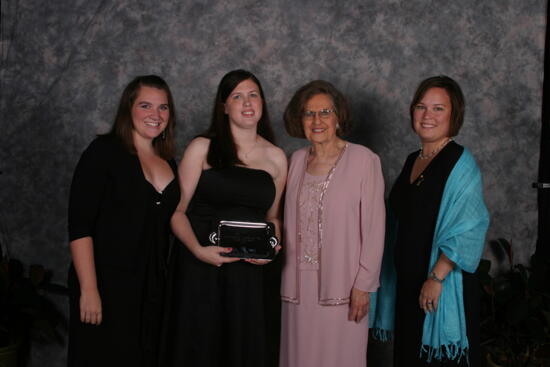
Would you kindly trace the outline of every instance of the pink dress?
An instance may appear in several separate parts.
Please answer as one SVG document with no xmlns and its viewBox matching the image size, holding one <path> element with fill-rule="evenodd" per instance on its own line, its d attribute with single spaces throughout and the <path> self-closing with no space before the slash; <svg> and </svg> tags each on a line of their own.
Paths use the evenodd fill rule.
<svg viewBox="0 0 550 367">
<path fill-rule="evenodd" d="M 285 207 L 285 266 L 281 291 L 283 299 L 282 312 L 280 367 L 365 367 L 368 336 L 368 317 L 364 317 L 359 324 L 348 320 L 349 297 L 352 287 L 371 292 L 376 290 L 383 247 L 384 226 L 383 181 L 378 157 L 366 148 L 349 143 L 332 172 L 327 176 L 313 176 L 305 172 L 308 150 L 301 150 L 292 155 Z"/>
</svg>

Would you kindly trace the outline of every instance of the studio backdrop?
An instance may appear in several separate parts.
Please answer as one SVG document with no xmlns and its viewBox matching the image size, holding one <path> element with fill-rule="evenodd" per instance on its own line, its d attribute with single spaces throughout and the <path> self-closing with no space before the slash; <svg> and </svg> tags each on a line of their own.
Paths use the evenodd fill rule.
<svg viewBox="0 0 550 367">
<path fill-rule="evenodd" d="M 109 130 L 122 89 L 135 75 L 158 74 L 167 80 L 174 94 L 177 112 L 177 139 L 179 155 L 192 138 L 207 127 L 217 84 L 226 72 L 240 67 L 254 72 L 262 82 L 278 143 L 289 154 L 306 143 L 286 136 L 281 115 L 295 89 L 314 79 L 325 79 L 333 83 L 351 99 L 354 127 L 349 139 L 367 146 L 381 157 L 388 192 L 407 155 L 418 148 L 418 140 L 410 126 L 408 107 L 417 84 L 425 77 L 444 74 L 458 80 L 466 97 L 466 120 L 457 141 L 470 149 L 478 161 L 483 175 L 486 201 L 492 217 L 488 238 L 502 237 L 513 241 L 517 262 L 526 262 L 535 248 L 537 232 L 537 193 L 530 185 L 537 180 L 546 17 L 546 0 L 468 0 L 456 1 L 400 0 L 307 1 L 285 0 L 183 1 L 85 0 L 65 1 L 5 0 L 1 2 L 0 225 L 10 254 L 29 263 L 41 263 L 53 270 L 56 282 L 65 281 L 69 258 L 67 231 L 67 198 L 73 170 L 82 151 L 96 135 Z M 64 365 L 64 346 L 35 351 L 50 359 L 49 366 Z"/>
</svg>

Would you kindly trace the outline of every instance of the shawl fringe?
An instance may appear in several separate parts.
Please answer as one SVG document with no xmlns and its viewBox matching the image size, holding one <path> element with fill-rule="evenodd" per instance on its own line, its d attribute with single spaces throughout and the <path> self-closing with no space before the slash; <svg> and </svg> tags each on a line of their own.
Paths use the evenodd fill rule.
<svg viewBox="0 0 550 367">
<path fill-rule="evenodd" d="M 444 360 L 456 360 L 458 364 L 462 358 L 466 358 L 467 363 L 469 366 L 468 352 L 468 348 L 461 348 L 458 342 L 452 344 L 440 345 L 438 348 L 423 344 L 420 350 L 419 357 L 426 355 L 426 360 L 429 364 L 434 358 L 439 361 Z"/>
<path fill-rule="evenodd" d="M 386 330 L 378 328 L 374 328 L 376 329 L 371 329 L 373 338 L 376 340 L 383 342 L 388 342 L 392 340 L 393 338 L 393 332 L 390 330 Z"/>
</svg>

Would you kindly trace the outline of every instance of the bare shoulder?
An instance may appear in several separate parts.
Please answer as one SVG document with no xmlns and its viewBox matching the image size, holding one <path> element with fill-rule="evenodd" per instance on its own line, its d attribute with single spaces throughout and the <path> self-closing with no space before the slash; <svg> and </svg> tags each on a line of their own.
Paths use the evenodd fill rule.
<svg viewBox="0 0 550 367">
<path fill-rule="evenodd" d="M 185 150 L 181 164 L 186 164 L 183 162 L 201 162 L 201 165 L 204 165 L 207 156 L 210 143 L 210 139 L 202 137 L 197 137 L 192 140 L 189 144 Z"/>
<path fill-rule="evenodd" d="M 186 149 L 185 153 L 190 152 L 194 153 L 197 152 L 208 152 L 208 150 L 210 143 L 210 139 L 203 137 L 196 137 L 191 141 Z"/>
<path fill-rule="evenodd" d="M 276 163 L 286 165 L 287 163 L 287 157 L 284 151 L 280 148 L 272 144 L 271 145 L 268 149 L 268 153 L 273 159 Z"/>
<path fill-rule="evenodd" d="M 287 162 L 287 158 L 285 152 L 280 148 L 262 138 L 262 147 L 266 156 L 267 156 L 269 160 L 273 161 L 278 167 L 284 166 L 286 167 Z"/>
<path fill-rule="evenodd" d="M 271 143 L 265 139 L 261 138 L 260 148 L 260 156 L 258 157 L 261 162 L 258 166 L 270 173 L 272 177 L 276 180 L 280 178 L 282 179 L 286 179 L 287 163 L 287 158 L 284 151 L 280 148 Z"/>
</svg>

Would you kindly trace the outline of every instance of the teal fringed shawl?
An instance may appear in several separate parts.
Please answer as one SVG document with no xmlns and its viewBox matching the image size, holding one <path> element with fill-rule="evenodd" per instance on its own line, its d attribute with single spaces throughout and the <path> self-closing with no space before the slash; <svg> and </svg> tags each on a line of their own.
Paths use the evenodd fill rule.
<svg viewBox="0 0 550 367">
<path fill-rule="evenodd" d="M 445 186 L 436 225 L 430 260 L 430 271 L 442 253 L 457 265 L 447 276 L 444 281 L 437 311 L 426 315 L 423 327 L 422 345 L 420 355 L 425 355 L 428 362 L 434 359 L 459 359 L 467 355 L 468 347 L 464 310 L 462 280 L 462 270 L 472 273 L 476 270 L 483 250 L 485 237 L 489 222 L 489 215 L 483 200 L 481 174 L 469 150 L 465 149 L 450 174 Z M 389 340 L 392 336 L 395 308 L 395 272 L 393 268 L 393 248 L 397 226 L 395 218 L 389 213 L 387 223 L 386 245 L 380 281 L 381 286 L 376 293 L 371 296 L 371 309 L 369 315 L 369 322 L 375 337 L 381 340 Z"/>
</svg>

